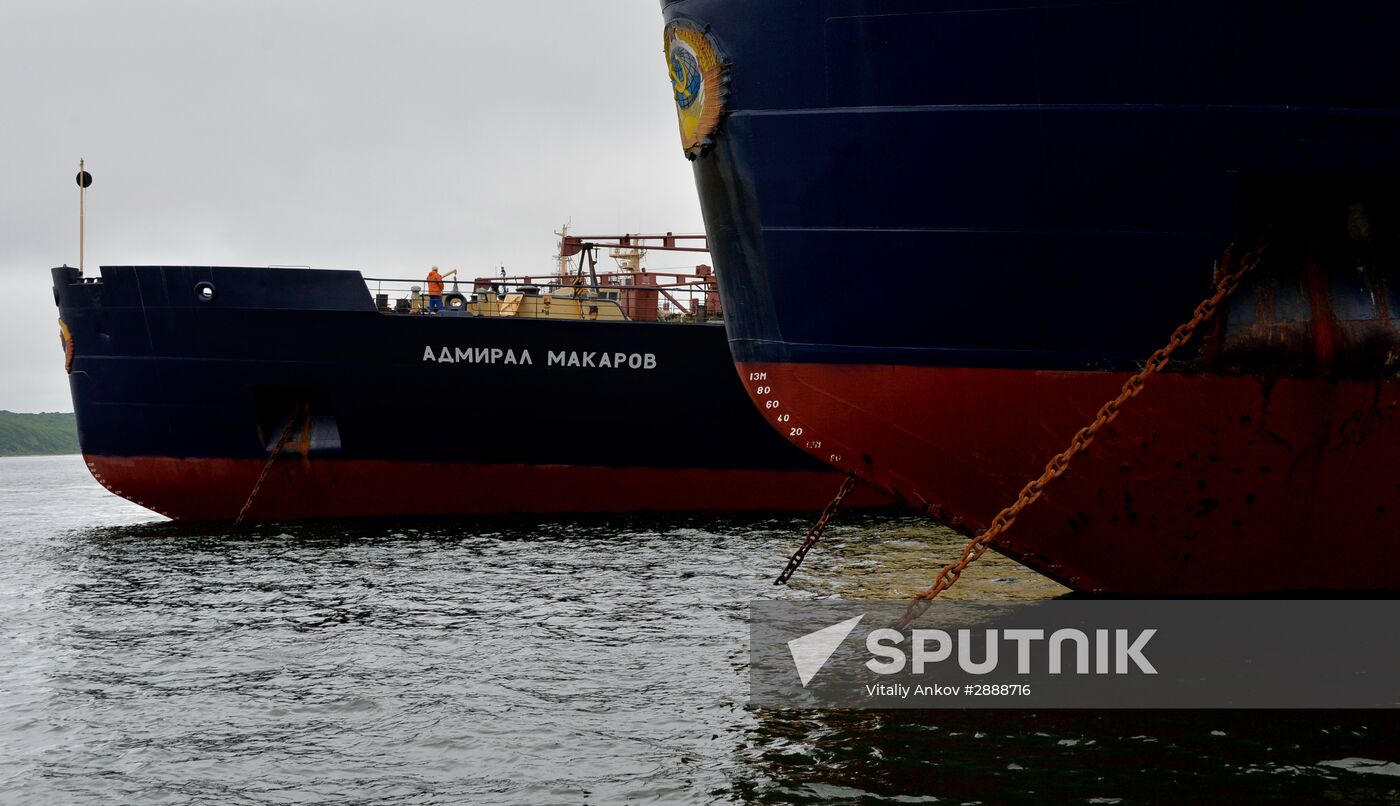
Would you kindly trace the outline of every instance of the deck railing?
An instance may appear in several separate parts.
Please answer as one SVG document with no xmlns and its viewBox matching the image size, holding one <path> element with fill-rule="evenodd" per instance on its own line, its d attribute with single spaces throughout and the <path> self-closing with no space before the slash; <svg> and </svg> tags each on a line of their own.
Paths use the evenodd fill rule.
<svg viewBox="0 0 1400 806">
<path fill-rule="evenodd" d="M 440 315 L 470 317 L 497 317 L 666 322 L 722 322 L 722 310 L 715 277 L 702 267 L 704 273 L 652 272 L 648 271 L 601 273 L 594 275 L 481 277 L 465 280 L 452 277 L 442 281 L 444 287 L 437 307 L 432 303 L 427 279 L 364 277 L 379 312 L 394 315 Z"/>
</svg>

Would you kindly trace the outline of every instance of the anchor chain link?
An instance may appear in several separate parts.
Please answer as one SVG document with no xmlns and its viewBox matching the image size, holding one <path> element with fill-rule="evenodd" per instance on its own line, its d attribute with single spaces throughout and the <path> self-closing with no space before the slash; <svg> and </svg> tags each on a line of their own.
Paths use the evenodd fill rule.
<svg viewBox="0 0 1400 806">
<path fill-rule="evenodd" d="M 263 468 L 255 484 L 233 523 L 234 527 L 240 526 L 245 517 L 278 456 L 293 432 L 294 426 L 305 419 L 304 417 L 289 416 L 288 421 Z"/>
<path fill-rule="evenodd" d="M 1235 291 L 1243 277 L 1255 269 L 1260 261 L 1262 250 L 1255 250 L 1246 256 L 1235 271 L 1228 271 L 1232 250 L 1227 248 L 1213 294 L 1197 306 L 1191 319 L 1177 328 L 1166 345 L 1152 354 L 1141 369 L 1124 383 L 1118 395 L 1100 408 L 1094 420 L 1075 434 L 1068 447 L 1049 461 L 1041 475 L 1024 486 L 1014 502 L 997 513 L 986 530 L 969 541 L 958 560 L 943 567 L 930 588 L 912 599 L 894 629 L 902 629 L 929 610 L 935 597 L 955 584 L 967 567 L 982 557 L 994 539 L 1008 530 L 1022 511 L 1038 499 L 1049 482 L 1065 473 L 1073 459 L 1087 448 L 1097 434 L 1117 417 L 1123 405 L 1142 391 L 1148 379 L 1166 366 L 1173 353 L 1190 339 L 1198 327 L 1213 317 L 1221 303 Z"/>
<path fill-rule="evenodd" d="M 836 512 L 844 498 L 854 489 L 858 481 L 854 474 L 849 474 L 844 480 L 833 499 L 828 503 L 819 518 L 809 529 L 803 542 L 791 556 L 785 568 L 774 581 L 775 585 L 786 584 L 799 567 L 809 550 L 819 539 L 831 518 Z"/>
</svg>

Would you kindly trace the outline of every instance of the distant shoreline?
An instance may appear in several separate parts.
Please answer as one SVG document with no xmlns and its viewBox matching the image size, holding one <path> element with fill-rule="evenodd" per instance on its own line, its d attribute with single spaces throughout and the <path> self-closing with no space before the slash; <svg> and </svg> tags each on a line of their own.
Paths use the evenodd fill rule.
<svg viewBox="0 0 1400 806">
<path fill-rule="evenodd" d="M 81 454 L 78 442 L 75 415 L 71 412 L 17 413 L 0 409 L 0 457 L 39 456 Z"/>
</svg>

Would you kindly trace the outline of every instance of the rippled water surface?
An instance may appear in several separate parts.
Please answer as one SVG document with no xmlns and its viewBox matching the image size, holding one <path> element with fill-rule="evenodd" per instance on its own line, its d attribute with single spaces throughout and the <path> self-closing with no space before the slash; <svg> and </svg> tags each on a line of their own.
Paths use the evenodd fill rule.
<svg viewBox="0 0 1400 806">
<path fill-rule="evenodd" d="M 790 590 L 769 583 L 809 521 L 807 517 L 537 520 L 259 526 L 238 535 L 164 522 L 98 488 L 76 457 L 0 459 L 0 802 L 544 802 L 747 801 L 1003 803 L 1400 802 L 1400 727 L 1393 713 L 766 712 L 746 708 L 746 605 L 753 597 L 889 597 L 915 592 L 960 546 L 960 540 L 913 517 L 841 514 Z M 1039 598 L 1060 595 L 1064 589 L 990 554 L 953 591 L 962 597 Z"/>
</svg>

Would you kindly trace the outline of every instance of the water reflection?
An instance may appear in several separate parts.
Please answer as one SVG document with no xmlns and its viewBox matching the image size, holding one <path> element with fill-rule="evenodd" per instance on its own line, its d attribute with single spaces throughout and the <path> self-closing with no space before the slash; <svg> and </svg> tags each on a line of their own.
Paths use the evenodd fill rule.
<svg viewBox="0 0 1400 806">
<path fill-rule="evenodd" d="M 1396 803 L 1396 773 L 1368 775 L 1328 764 L 1326 760 L 1400 757 L 1400 732 L 1387 712 L 1159 712 L 1007 712 L 951 711 L 818 712 L 760 711 L 741 751 L 749 762 L 741 788 L 748 796 L 815 801 L 829 797 L 910 802 L 909 798 L 936 797 L 942 802 L 1017 803 L 1175 803 L 1239 801 L 1245 803 Z"/>
</svg>

